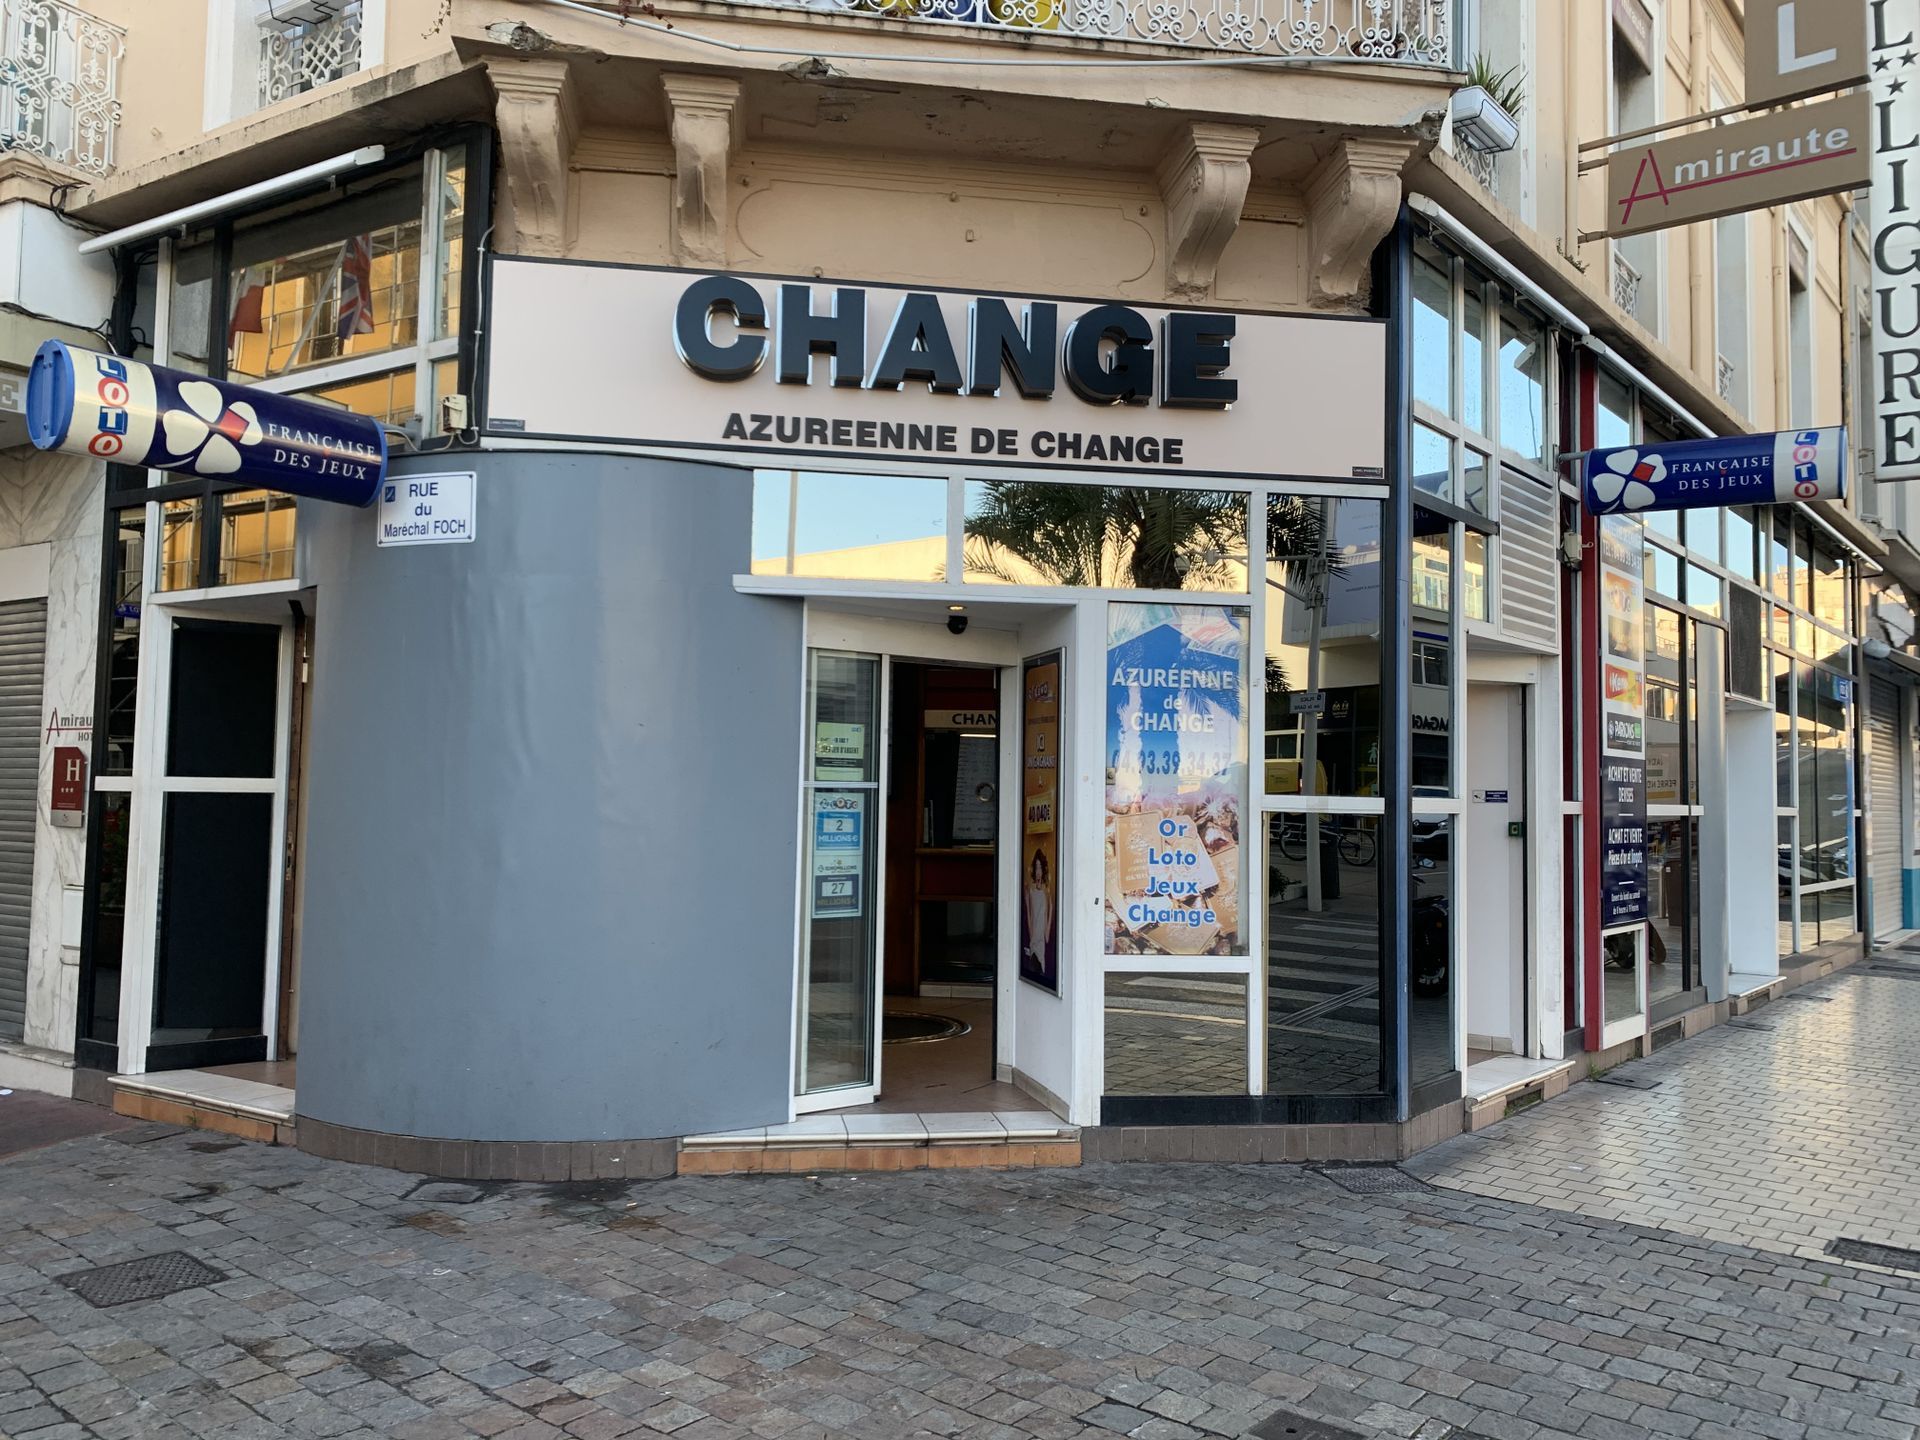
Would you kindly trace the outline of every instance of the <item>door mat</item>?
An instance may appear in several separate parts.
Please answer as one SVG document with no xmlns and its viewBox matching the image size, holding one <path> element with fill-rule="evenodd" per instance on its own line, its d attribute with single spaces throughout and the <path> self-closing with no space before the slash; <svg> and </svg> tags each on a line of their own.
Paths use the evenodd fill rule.
<svg viewBox="0 0 1920 1440">
<path fill-rule="evenodd" d="M 226 1279 L 225 1275 L 185 1252 L 169 1252 L 59 1276 L 60 1282 L 96 1308 L 107 1308 L 138 1301 L 156 1299 L 185 1290 L 203 1287 Z"/>
<path fill-rule="evenodd" d="M 1835 1238 L 1825 1246 L 1825 1252 L 1843 1260 L 1920 1273 L 1920 1250 L 1894 1247 L 1848 1238 Z"/>
<path fill-rule="evenodd" d="M 1355 1194 L 1416 1193 L 1429 1191 L 1432 1187 L 1422 1180 L 1390 1164 L 1354 1164 L 1310 1167 L 1314 1173 Z"/>
<path fill-rule="evenodd" d="M 971 1033 L 971 1024 L 952 1017 L 930 1013 L 889 1011 L 883 1013 L 882 1038 L 885 1045 L 926 1043 L 956 1038 Z"/>
</svg>

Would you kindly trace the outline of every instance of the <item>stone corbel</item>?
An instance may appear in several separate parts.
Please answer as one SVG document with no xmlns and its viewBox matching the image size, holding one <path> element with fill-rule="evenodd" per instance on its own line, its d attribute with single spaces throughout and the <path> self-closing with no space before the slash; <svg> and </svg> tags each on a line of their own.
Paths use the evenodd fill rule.
<svg viewBox="0 0 1920 1440">
<path fill-rule="evenodd" d="M 1383 140 L 1351 136 L 1343 138 L 1307 183 L 1305 195 L 1309 216 L 1310 251 L 1309 303 L 1315 308 L 1362 312 L 1369 304 L 1372 254 L 1394 225 L 1402 198 L 1402 170 L 1417 148 L 1413 140 Z"/>
<path fill-rule="evenodd" d="M 1203 302 L 1212 292 L 1219 261 L 1239 222 L 1251 177 L 1250 157 L 1261 133 L 1254 127 L 1212 122 L 1193 122 L 1176 142 L 1159 167 L 1157 178 L 1166 213 L 1168 289 L 1175 300 Z"/>
<path fill-rule="evenodd" d="M 671 137 L 675 159 L 672 219 L 672 250 L 677 265 L 722 268 L 726 265 L 728 227 L 727 174 L 730 157 L 738 147 L 742 128 L 741 86 L 737 80 L 713 75 L 666 73 L 661 78 L 671 115 Z"/>
<path fill-rule="evenodd" d="M 579 123 L 568 63 L 558 60 L 498 58 L 486 62 L 496 98 L 496 121 L 501 143 L 506 203 L 501 248 L 528 255 L 555 256 L 564 254 L 569 240 L 569 161 Z"/>
</svg>

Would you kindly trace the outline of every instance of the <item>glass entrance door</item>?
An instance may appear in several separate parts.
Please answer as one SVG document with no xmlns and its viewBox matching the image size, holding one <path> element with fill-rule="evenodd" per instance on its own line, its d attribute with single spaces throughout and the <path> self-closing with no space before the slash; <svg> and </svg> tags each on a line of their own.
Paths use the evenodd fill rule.
<svg viewBox="0 0 1920 1440">
<path fill-rule="evenodd" d="M 807 748 L 801 793 L 806 827 L 795 1088 L 800 1110 L 865 1103 L 874 1098 L 878 1081 L 878 912 L 883 893 L 877 839 L 881 821 L 882 667 L 879 655 L 809 651 Z"/>
</svg>

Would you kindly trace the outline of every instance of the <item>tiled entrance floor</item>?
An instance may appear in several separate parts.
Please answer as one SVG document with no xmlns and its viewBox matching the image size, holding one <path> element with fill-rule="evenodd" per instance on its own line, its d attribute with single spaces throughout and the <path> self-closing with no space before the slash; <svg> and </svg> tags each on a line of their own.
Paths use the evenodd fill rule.
<svg viewBox="0 0 1920 1440">
<path fill-rule="evenodd" d="M 1651 1090 L 1587 1083 L 1481 1133 L 1449 1141 L 1408 1161 L 1405 1167 L 1440 1187 L 1813 1258 L 1834 1238 L 1849 1237 L 1897 1247 L 1920 1248 L 1920 1209 L 1913 1201 L 1914 1176 L 1920 1175 L 1920 1128 L 1914 1125 L 1913 1064 L 1920 1023 L 1920 981 L 1873 974 L 1862 966 L 1792 993 L 1799 997 L 1826 997 L 1828 1004 L 1778 999 L 1749 1012 L 1754 1028 L 1722 1025 L 1619 1071 L 1660 1083 Z"/>
</svg>

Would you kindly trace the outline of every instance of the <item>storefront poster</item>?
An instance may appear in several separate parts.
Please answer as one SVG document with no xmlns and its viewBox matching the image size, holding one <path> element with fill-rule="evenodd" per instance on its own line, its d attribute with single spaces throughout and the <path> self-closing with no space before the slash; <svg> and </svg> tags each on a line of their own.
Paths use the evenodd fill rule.
<svg viewBox="0 0 1920 1440">
<path fill-rule="evenodd" d="M 858 918 L 863 912 L 864 894 L 866 791 L 815 791 L 814 796 L 814 819 L 812 873 L 814 918 Z"/>
<path fill-rule="evenodd" d="M 1599 781 L 1599 816 L 1601 828 L 1600 917 L 1603 928 L 1644 922 L 1648 914 L 1647 765 L 1645 755 L 1644 601 L 1642 585 L 1643 522 L 1624 516 L 1606 516 L 1599 521 L 1601 759 Z"/>
<path fill-rule="evenodd" d="M 1022 672 L 1022 799 L 1022 884 L 1020 973 L 1023 979 L 1059 994 L 1059 749 L 1061 713 L 1061 654 L 1057 652 L 1025 659 Z"/>
<path fill-rule="evenodd" d="M 859 723 L 821 721 L 816 724 L 814 746 L 814 778 L 818 781 L 837 782 L 866 780 L 866 725 Z"/>
<path fill-rule="evenodd" d="M 1240 918 L 1242 799 L 1245 790 L 1248 742 L 1244 703 L 1248 620 L 1243 610 L 1225 606 L 1116 603 L 1109 606 L 1106 864 L 1106 948 L 1108 954 L 1192 956 L 1245 954 Z"/>
</svg>

